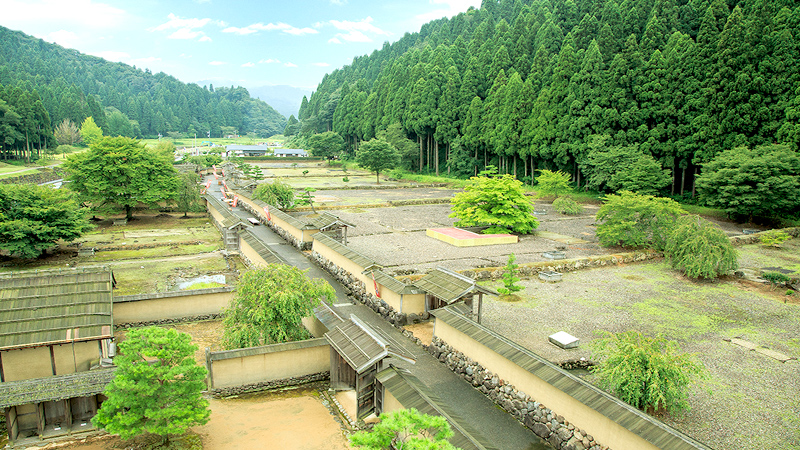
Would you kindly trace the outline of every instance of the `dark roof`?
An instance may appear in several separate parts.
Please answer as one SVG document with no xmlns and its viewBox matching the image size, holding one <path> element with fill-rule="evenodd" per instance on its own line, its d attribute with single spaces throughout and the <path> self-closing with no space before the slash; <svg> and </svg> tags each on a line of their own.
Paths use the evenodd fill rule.
<svg viewBox="0 0 800 450">
<path fill-rule="evenodd" d="M 112 336 L 112 271 L 107 265 L 81 268 L 12 272 L 0 274 L 0 349 L 93 339 Z"/>
<path fill-rule="evenodd" d="M 478 431 L 463 423 L 463 419 L 454 411 L 449 408 L 433 391 L 428 388 L 409 372 L 390 365 L 390 367 L 378 373 L 377 378 L 384 387 L 406 409 L 413 408 L 422 413 L 430 415 L 437 415 L 445 417 L 451 425 L 454 435 L 448 440 L 451 444 L 464 450 L 479 449 L 494 449 Z"/>
<path fill-rule="evenodd" d="M 574 376 L 529 350 L 481 325 L 474 322 L 455 312 L 448 306 L 431 312 L 435 317 L 451 326 L 549 384 L 595 410 L 659 448 L 672 450 L 711 449 L 704 445 L 588 383 Z"/>
<path fill-rule="evenodd" d="M 472 293 L 481 292 L 486 294 L 499 295 L 498 293 L 490 289 L 477 285 L 475 281 L 465 276 L 444 268 L 438 267 L 420 279 L 415 282 L 415 285 L 430 294 L 448 303 L 453 302 L 468 294 Z"/>
<path fill-rule="evenodd" d="M 352 320 L 341 323 L 324 335 L 330 344 L 347 362 L 357 373 L 361 373 L 388 355 L 386 345 L 373 331 L 354 316 L 350 316 Z"/>
<path fill-rule="evenodd" d="M 272 205 L 269 205 L 270 214 L 280 219 L 296 228 L 301 230 L 307 228 L 307 224 L 304 222 L 292 216 Z"/>
<path fill-rule="evenodd" d="M 86 396 L 102 393 L 107 385 L 113 380 L 116 367 L 100 369 L 50 377 L 0 383 L 0 408 L 49 401 L 53 401 Z"/>
<path fill-rule="evenodd" d="M 394 292 L 400 294 L 418 294 L 426 292 L 413 284 L 407 284 L 387 274 L 379 269 L 370 269 L 372 268 L 362 271 L 362 274 L 374 276 L 376 282 L 381 285 Z"/>
<path fill-rule="evenodd" d="M 354 227 L 355 225 L 349 223 L 342 220 L 338 217 L 328 212 L 324 212 L 317 217 L 309 220 L 308 224 L 312 229 L 316 229 L 321 231 L 325 231 L 335 226 L 342 227 Z"/>
<path fill-rule="evenodd" d="M 209 358 L 214 361 L 238 358 L 293 350 L 316 347 L 329 345 L 324 338 L 314 338 L 312 339 L 283 343 L 273 344 L 255 347 L 222 351 L 210 352 Z"/>
<path fill-rule="evenodd" d="M 285 261 L 280 256 L 275 253 L 260 239 L 254 234 L 252 229 L 248 228 L 241 231 L 239 234 L 242 240 L 249 244 L 261 257 L 267 264 L 285 264 Z"/>
<path fill-rule="evenodd" d="M 250 223 L 244 222 L 241 218 L 230 211 L 228 205 L 222 202 L 216 197 L 210 194 L 204 196 L 223 217 L 222 226 L 226 228 L 232 228 L 238 225 L 241 225 L 249 227 Z"/>
<path fill-rule="evenodd" d="M 313 311 L 316 318 L 325 326 L 327 330 L 331 330 L 345 321 L 338 313 L 338 312 L 326 303 L 322 301 Z"/>
<path fill-rule="evenodd" d="M 308 152 L 306 150 L 300 149 L 292 149 L 280 148 L 274 150 L 274 154 L 279 155 L 277 154 L 298 155 L 307 156 Z"/>
<path fill-rule="evenodd" d="M 226 150 L 231 151 L 241 150 L 244 151 L 266 151 L 270 148 L 266 145 L 238 145 L 232 144 L 226 146 Z"/>
<path fill-rule="evenodd" d="M 327 246 L 336 252 L 363 268 L 366 268 L 376 264 L 366 257 L 342 244 L 334 239 L 321 233 L 314 234 L 314 240 L 318 241 L 322 244 Z"/>
</svg>

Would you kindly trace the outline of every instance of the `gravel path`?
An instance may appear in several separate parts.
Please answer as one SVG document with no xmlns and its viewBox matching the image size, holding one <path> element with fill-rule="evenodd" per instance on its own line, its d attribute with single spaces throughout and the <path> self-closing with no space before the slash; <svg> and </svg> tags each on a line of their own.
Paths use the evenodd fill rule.
<svg viewBox="0 0 800 450">
<path fill-rule="evenodd" d="M 800 323 L 797 319 L 797 305 L 779 303 L 771 296 L 736 281 L 709 283 L 692 283 L 674 273 L 662 262 L 566 273 L 561 283 L 546 283 L 535 280 L 524 280 L 523 302 L 504 303 L 490 297 L 486 302 L 483 324 L 554 362 L 583 357 L 591 359 L 589 344 L 596 330 L 619 331 L 638 330 L 649 335 L 661 335 L 678 342 L 683 351 L 695 353 L 708 370 L 709 379 L 692 388 L 690 400 L 691 411 L 677 417 L 660 417 L 664 421 L 714 448 L 735 450 L 800 448 L 800 403 L 797 399 L 800 392 L 800 363 L 797 359 L 784 363 L 727 342 L 722 338 L 738 337 L 796 358 L 800 358 Z M 549 343 L 546 336 L 558 331 L 566 331 L 581 340 L 579 349 L 563 350 Z"/>
</svg>

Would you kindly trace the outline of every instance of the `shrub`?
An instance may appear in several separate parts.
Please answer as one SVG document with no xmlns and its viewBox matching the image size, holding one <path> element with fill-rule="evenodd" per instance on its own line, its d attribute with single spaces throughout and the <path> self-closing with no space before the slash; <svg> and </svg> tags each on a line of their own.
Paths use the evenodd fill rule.
<svg viewBox="0 0 800 450">
<path fill-rule="evenodd" d="M 573 190 L 570 184 L 570 175 L 560 171 L 554 172 L 546 169 L 540 171 L 541 173 L 536 179 L 537 184 L 536 185 L 537 198 L 552 196 L 558 197 L 572 192 Z"/>
<path fill-rule="evenodd" d="M 673 231 L 666 242 L 664 253 L 668 261 L 673 268 L 680 270 L 687 276 L 691 278 L 715 278 L 737 268 L 738 269 L 737 252 L 724 232 L 710 222 L 695 215 L 688 215 L 679 218 Z"/>
<path fill-rule="evenodd" d="M 617 194 L 605 195 L 604 202 L 596 216 L 598 222 L 602 222 L 597 228 L 597 236 L 602 246 L 619 246 L 637 248 L 652 248 L 658 250 L 663 250 L 665 243 L 673 228 L 678 217 L 685 212 L 678 203 L 671 199 L 637 194 L 627 191 L 622 191 Z"/>
<path fill-rule="evenodd" d="M 538 220 L 533 215 L 533 206 L 529 198 L 524 195 L 522 183 L 509 174 L 499 176 L 495 174 L 495 168 L 491 165 L 489 170 L 476 177 L 471 177 L 463 192 L 456 193 L 451 202 L 453 212 L 448 217 L 458 217 L 457 226 L 478 226 L 489 225 L 489 229 L 483 230 L 485 234 L 498 233 L 506 233 L 510 230 L 516 233 L 523 234 L 531 233 L 539 224 Z"/>
<path fill-rule="evenodd" d="M 688 409 L 688 387 L 694 380 L 705 377 L 705 370 L 701 363 L 691 354 L 681 353 L 677 344 L 673 341 L 668 341 L 663 338 L 651 338 L 634 331 L 619 333 L 601 332 L 601 337 L 590 344 L 598 362 L 591 370 L 597 375 L 598 383 L 602 388 L 607 389 L 622 400 L 635 407 L 651 413 L 660 410 L 674 412 Z"/>
<path fill-rule="evenodd" d="M 259 184 L 254 193 L 254 198 L 276 206 L 281 209 L 290 208 L 294 205 L 294 190 L 287 184 L 278 179 L 277 179 L 272 183 L 267 183 Z"/>
<path fill-rule="evenodd" d="M 570 197 L 560 197 L 553 201 L 553 209 L 562 214 L 569 215 L 578 215 L 584 212 L 583 207 Z"/>
<path fill-rule="evenodd" d="M 771 284 L 773 288 L 779 285 L 779 284 L 783 284 L 789 282 L 790 278 L 786 275 L 780 272 L 776 272 L 770 271 L 772 272 L 766 272 L 761 275 L 761 279 L 762 278 L 766 280 Z"/>
<path fill-rule="evenodd" d="M 765 232 L 761 234 L 760 238 L 760 242 L 766 247 L 771 247 L 780 248 L 785 241 L 790 239 L 790 236 L 785 232 L 781 230 L 774 229 Z"/>
<path fill-rule="evenodd" d="M 380 422 L 375 425 L 371 431 L 360 431 L 351 435 L 350 442 L 355 448 L 363 450 L 403 449 L 450 450 L 457 449 L 447 440 L 454 435 L 449 423 L 443 416 L 423 414 L 412 407 L 411 409 L 402 409 L 380 415 Z"/>
<path fill-rule="evenodd" d="M 504 288 L 499 288 L 498 292 L 505 295 L 510 295 L 523 289 L 523 287 L 515 284 L 517 282 L 521 280 L 517 276 L 517 270 L 519 266 L 515 263 L 516 257 L 512 252 L 508 257 L 508 261 L 502 278 L 504 284 Z"/>
</svg>

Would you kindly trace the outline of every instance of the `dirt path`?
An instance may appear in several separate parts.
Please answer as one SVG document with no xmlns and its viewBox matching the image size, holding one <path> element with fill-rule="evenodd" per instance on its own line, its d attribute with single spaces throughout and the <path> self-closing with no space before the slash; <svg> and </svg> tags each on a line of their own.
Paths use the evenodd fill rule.
<svg viewBox="0 0 800 450">
<path fill-rule="evenodd" d="M 193 431 L 200 435 L 205 450 L 229 449 L 247 450 L 254 449 L 333 450 L 347 450 L 351 448 L 340 427 L 313 389 L 300 389 L 284 392 L 271 392 L 249 395 L 242 398 L 210 399 L 211 418 L 207 425 L 194 427 Z M 46 448 L 93 450 L 106 450 L 129 448 L 117 437 L 104 436 L 99 438 L 90 438 L 88 442 L 62 443 L 49 444 Z"/>
</svg>

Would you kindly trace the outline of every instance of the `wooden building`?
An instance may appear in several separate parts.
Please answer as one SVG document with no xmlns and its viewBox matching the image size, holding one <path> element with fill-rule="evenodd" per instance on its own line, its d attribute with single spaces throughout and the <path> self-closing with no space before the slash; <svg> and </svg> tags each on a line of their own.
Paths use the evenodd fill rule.
<svg viewBox="0 0 800 450">
<path fill-rule="evenodd" d="M 355 390 L 357 419 L 362 419 L 374 413 L 378 416 L 383 409 L 383 394 L 377 387 L 377 374 L 384 368 L 385 360 L 389 357 L 396 357 L 413 363 L 413 358 L 402 350 L 401 346 L 385 335 L 366 324 L 353 314 L 348 321 L 342 321 L 324 335 L 331 347 L 330 387 L 335 390 Z"/>
<path fill-rule="evenodd" d="M 444 268 L 438 267 L 414 283 L 416 286 L 427 293 L 425 303 L 426 311 L 432 311 L 457 302 L 463 302 L 472 312 L 473 318 L 480 324 L 482 313 L 482 302 L 484 294 L 499 295 L 499 293 L 491 289 L 480 286 L 473 279 Z"/>
<path fill-rule="evenodd" d="M 36 440 L 92 429 L 90 420 L 96 412 L 103 398 L 101 393 L 114 376 L 110 358 L 112 351 L 111 340 L 113 336 L 112 303 L 113 275 L 109 267 L 88 267 L 84 268 L 28 271 L 0 274 L 0 409 L 5 414 L 9 438 L 12 443 L 28 438 Z"/>
<path fill-rule="evenodd" d="M 239 232 L 251 226 L 250 224 L 231 212 L 228 204 L 221 201 L 217 198 L 210 194 L 206 194 L 205 197 L 207 208 L 214 224 L 220 232 L 222 236 L 227 250 L 233 252 L 239 252 Z"/>
</svg>

